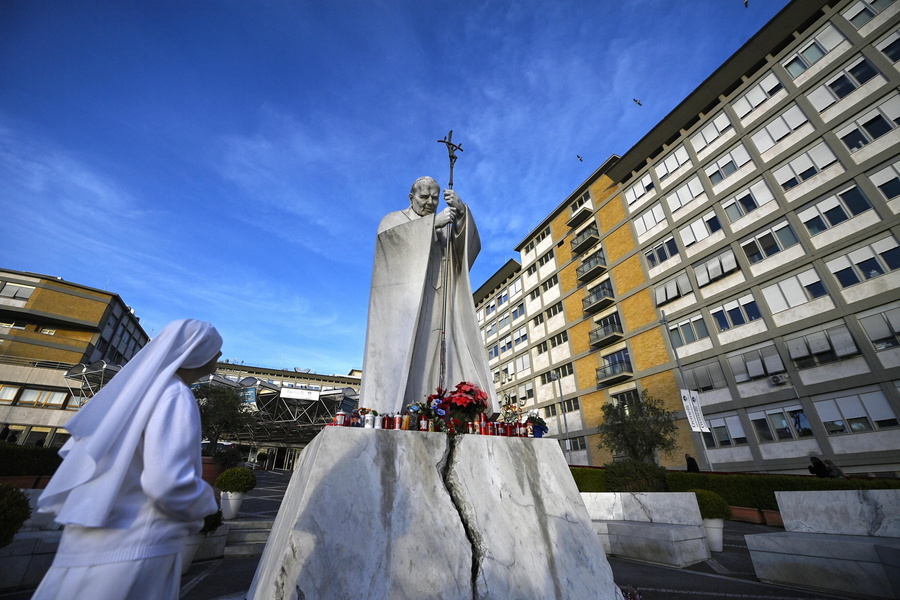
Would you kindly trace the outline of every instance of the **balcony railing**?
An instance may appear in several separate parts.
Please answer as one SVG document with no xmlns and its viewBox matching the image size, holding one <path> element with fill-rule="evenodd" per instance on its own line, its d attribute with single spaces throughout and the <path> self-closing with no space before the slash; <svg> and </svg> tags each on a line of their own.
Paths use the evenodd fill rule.
<svg viewBox="0 0 900 600">
<path fill-rule="evenodd" d="M 607 265 L 603 251 L 599 250 L 588 257 L 576 270 L 576 275 L 579 280 L 588 280 L 592 279 L 606 271 Z"/>
<path fill-rule="evenodd" d="M 583 223 L 593 212 L 593 208 L 590 202 L 586 202 L 573 211 L 567 223 L 570 228 L 575 227 Z"/>
<path fill-rule="evenodd" d="M 596 373 L 597 383 L 598 387 L 603 387 L 632 378 L 634 374 L 630 360 L 624 360 L 611 363 L 597 369 Z"/>
<path fill-rule="evenodd" d="M 612 323 L 605 326 L 596 328 L 589 333 L 590 345 L 597 347 L 605 346 L 623 338 L 624 334 L 621 324 L 617 323 Z"/>
<path fill-rule="evenodd" d="M 609 287 L 600 287 L 590 292 L 588 296 L 583 299 L 583 310 L 586 312 L 594 312 L 611 305 L 614 301 L 614 293 Z"/>
<path fill-rule="evenodd" d="M 578 253 L 590 247 L 599 241 L 599 231 L 596 225 L 592 225 L 577 235 L 571 242 L 573 252 Z"/>
</svg>

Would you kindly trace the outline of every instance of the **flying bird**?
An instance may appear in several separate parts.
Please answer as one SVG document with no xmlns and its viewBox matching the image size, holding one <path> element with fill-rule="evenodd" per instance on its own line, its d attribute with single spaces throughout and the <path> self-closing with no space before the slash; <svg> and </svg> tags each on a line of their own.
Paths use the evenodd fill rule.
<svg viewBox="0 0 900 600">
<path fill-rule="evenodd" d="M 583 158 L 579 155 L 576 155 L 579 161 L 582 162 L 583 162 Z"/>
<path fill-rule="evenodd" d="M 637 99 L 633 99 L 633 102 L 637 104 L 638 106 L 642 106 L 642 103 Z"/>
</svg>

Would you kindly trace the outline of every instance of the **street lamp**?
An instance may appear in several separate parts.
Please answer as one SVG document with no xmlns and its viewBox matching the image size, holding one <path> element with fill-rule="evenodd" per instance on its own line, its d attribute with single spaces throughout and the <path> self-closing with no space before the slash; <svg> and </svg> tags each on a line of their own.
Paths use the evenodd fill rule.
<svg viewBox="0 0 900 600">
<path fill-rule="evenodd" d="M 552 371 L 550 374 L 551 381 L 557 381 L 559 393 L 560 406 L 563 416 L 567 457 L 568 464 L 572 465 L 571 452 L 571 443 L 569 437 L 569 432 L 567 422 L 567 416 L 563 400 L 563 394 L 561 384 L 561 379 L 556 371 Z"/>
</svg>

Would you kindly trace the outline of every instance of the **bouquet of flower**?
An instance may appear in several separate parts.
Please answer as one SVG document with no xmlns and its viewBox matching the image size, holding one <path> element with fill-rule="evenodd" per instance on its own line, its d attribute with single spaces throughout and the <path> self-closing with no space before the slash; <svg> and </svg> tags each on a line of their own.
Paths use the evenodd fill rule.
<svg viewBox="0 0 900 600">
<path fill-rule="evenodd" d="M 536 427 L 542 427 L 546 429 L 546 422 L 539 416 L 539 412 L 536 410 L 530 410 L 526 419 L 526 423 L 530 423 Z"/>
<path fill-rule="evenodd" d="M 430 395 L 425 402 L 412 405 L 410 411 L 417 407 L 416 414 L 422 414 L 418 411 L 429 411 L 430 418 L 435 418 L 438 425 L 437 429 L 446 431 L 452 434 L 464 432 L 467 421 L 477 420 L 479 414 L 485 411 L 487 407 L 488 395 L 475 384 L 468 382 L 461 382 L 451 391 L 438 388 L 435 393 Z"/>
<path fill-rule="evenodd" d="M 515 423 L 519 422 L 522 416 L 522 411 L 517 407 L 515 403 L 510 403 L 503 406 L 498 420 L 507 423 Z"/>
</svg>

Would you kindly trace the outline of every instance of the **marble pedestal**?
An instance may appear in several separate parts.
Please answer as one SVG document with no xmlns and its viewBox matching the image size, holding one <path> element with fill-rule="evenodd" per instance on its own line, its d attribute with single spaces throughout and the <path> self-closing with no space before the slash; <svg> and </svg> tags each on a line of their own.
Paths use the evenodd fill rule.
<svg viewBox="0 0 900 600">
<path fill-rule="evenodd" d="M 247 598 L 259 600 L 416 599 L 504 600 L 544 598 L 622 599 L 557 441 L 465 435 L 451 443 L 445 434 L 331 427 L 325 428 L 301 454 Z"/>
<path fill-rule="evenodd" d="M 775 492 L 786 532 L 745 536 L 757 577 L 764 581 L 827 591 L 862 598 L 900 598 L 900 490 L 869 490 L 843 491 Z"/>
</svg>

